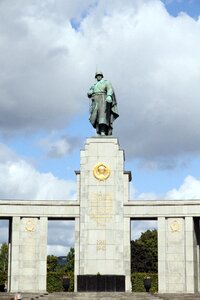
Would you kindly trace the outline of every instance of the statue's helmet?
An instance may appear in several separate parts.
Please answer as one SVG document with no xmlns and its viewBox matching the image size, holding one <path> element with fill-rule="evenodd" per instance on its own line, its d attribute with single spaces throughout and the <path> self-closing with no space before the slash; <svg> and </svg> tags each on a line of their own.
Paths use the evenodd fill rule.
<svg viewBox="0 0 200 300">
<path fill-rule="evenodd" d="M 98 75 L 101 75 L 103 78 L 103 73 L 101 71 L 97 71 L 95 74 L 95 77 L 96 79 Z"/>
</svg>

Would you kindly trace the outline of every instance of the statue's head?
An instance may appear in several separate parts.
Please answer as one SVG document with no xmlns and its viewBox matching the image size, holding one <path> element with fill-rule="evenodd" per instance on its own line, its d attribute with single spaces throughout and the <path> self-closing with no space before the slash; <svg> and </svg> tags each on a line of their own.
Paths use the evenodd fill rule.
<svg viewBox="0 0 200 300">
<path fill-rule="evenodd" d="M 100 75 L 102 79 L 103 77 L 103 73 L 101 71 L 97 71 L 95 74 L 95 78 L 98 80 L 99 77 L 100 79 Z"/>
</svg>

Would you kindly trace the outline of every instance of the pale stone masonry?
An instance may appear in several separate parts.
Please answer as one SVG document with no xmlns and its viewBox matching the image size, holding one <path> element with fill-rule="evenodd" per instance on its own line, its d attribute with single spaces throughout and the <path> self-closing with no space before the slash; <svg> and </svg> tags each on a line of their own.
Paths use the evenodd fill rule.
<svg viewBox="0 0 200 300">
<path fill-rule="evenodd" d="M 158 259 L 159 275 L 159 292 L 184 292 L 191 293 L 199 291 L 198 283 L 199 257 L 199 245 L 197 245 L 197 241 L 196 236 L 194 229 L 194 222 L 192 217 L 164 218 L 162 217 L 158 219 L 158 251 L 159 255 Z"/>
<path fill-rule="evenodd" d="M 25 292 L 33 291 L 37 290 L 42 291 L 46 291 L 46 268 L 47 246 L 47 217 L 37 218 L 17 217 L 13 217 L 12 226 L 12 241 L 11 262 L 10 267 L 11 275 L 10 273 L 11 278 L 9 287 L 11 291 L 19 291 L 23 290 Z"/>
<path fill-rule="evenodd" d="M 124 155 L 123 151 L 119 149 L 119 145 L 116 138 L 97 138 L 88 139 L 85 146 L 85 149 L 81 151 L 80 174 L 77 174 L 79 183 L 80 207 L 80 238 L 75 247 L 78 250 L 79 256 L 78 266 L 76 270 L 77 275 L 85 275 L 89 274 L 94 275 L 98 273 L 105 275 L 109 274 L 116 275 L 126 275 L 126 291 L 131 291 L 130 270 L 130 218 L 124 218 L 123 211 L 123 204 L 128 200 L 128 191 L 129 175 L 124 172 Z M 103 170 L 98 179 L 98 173 L 95 178 L 95 167 L 102 166 Z M 104 170 L 106 175 L 104 179 L 103 174 Z M 106 179 L 107 173 L 108 170 L 109 175 Z"/>
<path fill-rule="evenodd" d="M 124 152 L 120 149 L 118 139 L 111 137 L 96 137 L 87 139 L 85 147 L 81 152 L 80 170 L 76 171 L 77 179 L 77 201 L 46 201 L 0 200 L 0 218 L 9 219 L 10 228 L 9 233 L 9 256 L 8 291 L 15 292 L 20 290 L 26 292 L 46 292 L 47 225 L 48 219 L 75 220 L 75 291 L 77 287 L 77 275 L 100 274 L 126 275 L 126 291 L 131 291 L 130 274 L 130 221 L 136 219 L 151 219 L 158 220 L 158 263 L 159 293 L 190 293 L 199 292 L 199 283 L 200 279 L 199 270 L 199 256 L 200 232 L 199 228 L 200 210 L 200 200 L 183 200 L 169 201 L 165 200 L 153 201 L 143 201 L 129 200 L 129 183 L 132 175 L 124 170 Z"/>
<path fill-rule="evenodd" d="M 49 218 L 68 220 L 74 219 L 79 220 L 79 205 L 77 201 L 32 201 L 0 200 L 0 218 L 7 218 L 10 220 L 9 239 L 9 257 L 8 280 L 8 291 L 15 292 L 19 291 L 28 292 L 33 292 L 42 293 L 46 291 L 47 258 L 47 222 Z"/>
</svg>

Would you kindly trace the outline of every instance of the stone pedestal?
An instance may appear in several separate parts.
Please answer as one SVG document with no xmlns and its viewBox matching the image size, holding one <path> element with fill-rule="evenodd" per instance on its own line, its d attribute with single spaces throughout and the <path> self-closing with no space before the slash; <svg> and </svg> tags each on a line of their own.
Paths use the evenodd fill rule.
<svg viewBox="0 0 200 300">
<path fill-rule="evenodd" d="M 26 292 L 46 292 L 46 271 L 47 249 L 47 218 L 43 217 L 39 218 L 17 217 L 13 217 L 12 224 L 11 249 L 10 274 L 10 283 L 9 287 L 11 292 L 15 292 L 19 291 Z"/>
<path fill-rule="evenodd" d="M 78 195 L 80 203 L 80 222 L 76 222 L 79 226 L 79 237 L 76 235 L 75 250 L 76 254 L 75 261 L 75 276 L 80 275 L 125 275 L 125 291 L 131 291 L 130 270 L 130 218 L 124 218 L 123 204 L 128 201 L 128 184 L 131 176 L 129 172 L 124 172 L 124 155 L 123 151 L 119 149 L 119 145 L 116 138 L 108 137 L 95 137 L 86 140 L 85 149 L 81 151 L 80 172 L 77 172 L 78 190 Z"/>
</svg>

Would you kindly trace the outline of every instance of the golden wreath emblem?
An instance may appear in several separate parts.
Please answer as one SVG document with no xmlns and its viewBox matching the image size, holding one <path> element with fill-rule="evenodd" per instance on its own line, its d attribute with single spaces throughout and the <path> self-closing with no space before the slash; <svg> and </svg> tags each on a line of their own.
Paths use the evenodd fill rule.
<svg viewBox="0 0 200 300">
<path fill-rule="evenodd" d="M 101 181 L 106 180 L 110 175 L 110 169 L 106 164 L 102 163 L 99 163 L 95 165 L 93 169 L 93 174 L 95 178 Z"/>
<path fill-rule="evenodd" d="M 31 232 L 35 231 L 35 225 L 33 221 L 29 219 L 26 223 L 25 226 L 25 230 L 29 232 Z"/>
<path fill-rule="evenodd" d="M 171 222 L 170 227 L 172 232 L 175 232 L 180 231 L 180 225 L 178 221 L 176 220 L 175 220 Z"/>
</svg>

